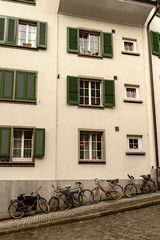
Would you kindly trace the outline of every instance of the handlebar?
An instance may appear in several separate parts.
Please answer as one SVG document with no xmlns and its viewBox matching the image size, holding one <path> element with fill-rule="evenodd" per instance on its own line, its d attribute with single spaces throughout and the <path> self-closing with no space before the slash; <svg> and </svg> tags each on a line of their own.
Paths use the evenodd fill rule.
<svg viewBox="0 0 160 240">
<path fill-rule="evenodd" d="M 134 178 L 134 177 L 128 174 L 127 173 L 128 179 L 129 177 L 132 181 Z"/>
<path fill-rule="evenodd" d="M 42 187 L 43 186 L 39 187 L 36 191 L 32 192 L 31 193 L 32 196 L 35 192 L 37 195 L 38 192 Z"/>
<path fill-rule="evenodd" d="M 95 178 L 94 181 L 96 183 L 100 183 L 104 181 L 105 180 L 98 180 L 98 178 Z"/>
</svg>

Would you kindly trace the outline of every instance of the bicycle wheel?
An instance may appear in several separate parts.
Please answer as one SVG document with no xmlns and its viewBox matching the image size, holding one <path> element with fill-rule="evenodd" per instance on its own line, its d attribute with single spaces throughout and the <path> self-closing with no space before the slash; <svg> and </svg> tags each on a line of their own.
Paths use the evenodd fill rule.
<svg viewBox="0 0 160 240">
<path fill-rule="evenodd" d="M 92 192 L 93 191 L 87 190 L 89 189 L 84 189 L 83 191 L 82 189 L 82 193 L 81 191 L 79 195 L 80 201 L 81 203 L 86 206 L 91 204 L 94 200 L 94 196 Z"/>
<path fill-rule="evenodd" d="M 95 203 L 99 203 L 101 201 L 102 197 L 102 193 L 100 189 L 95 187 L 92 191 L 92 192 L 94 196 L 94 198 L 93 202 Z"/>
<path fill-rule="evenodd" d="M 81 204 L 79 193 L 75 192 L 72 193 L 73 206 L 76 207 L 80 206 Z"/>
<path fill-rule="evenodd" d="M 24 215 L 24 211 L 21 210 L 24 210 L 25 205 L 17 200 L 16 200 L 10 204 L 8 208 L 8 211 L 11 217 L 15 219 L 22 218 Z"/>
<path fill-rule="evenodd" d="M 117 184 L 115 184 L 111 186 L 110 191 L 110 195 L 111 195 L 113 199 L 117 200 L 122 198 L 123 194 L 123 190 L 121 186 Z"/>
<path fill-rule="evenodd" d="M 144 186 L 145 191 L 148 193 L 152 193 L 156 191 L 156 187 L 154 182 L 152 180 L 148 180 L 148 182 L 147 180 Z"/>
<path fill-rule="evenodd" d="M 51 197 L 51 198 L 48 203 L 50 210 L 51 211 L 57 211 L 59 206 L 59 202 L 58 197 L 53 197 L 55 196 Z"/>
<path fill-rule="evenodd" d="M 49 209 L 50 211 L 49 206 L 47 202 L 44 198 L 41 197 L 37 199 L 38 205 L 42 212 L 47 213 L 45 214 L 49 213 Z"/>
<path fill-rule="evenodd" d="M 60 196 L 59 199 L 59 206 L 61 210 L 68 210 L 72 207 L 73 203 L 71 196 L 66 194 L 64 194 Z"/>
<path fill-rule="evenodd" d="M 137 187 L 135 185 L 131 184 L 127 184 L 124 189 L 124 192 L 125 196 L 130 197 L 128 198 L 133 198 L 137 193 Z"/>
</svg>

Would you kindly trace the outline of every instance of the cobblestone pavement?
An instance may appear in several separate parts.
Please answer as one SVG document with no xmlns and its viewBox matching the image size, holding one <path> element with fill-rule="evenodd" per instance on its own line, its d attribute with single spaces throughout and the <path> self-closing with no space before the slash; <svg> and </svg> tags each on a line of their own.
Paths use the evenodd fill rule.
<svg viewBox="0 0 160 240">
<path fill-rule="evenodd" d="M 40 228 L 33 230 L 19 232 L 0 236 L 0 240 L 76 240 L 137 240 L 160 240 L 160 204 L 152 206 L 143 208 L 106 216 L 77 222 L 57 225 L 52 226 L 44 228 Z"/>
</svg>

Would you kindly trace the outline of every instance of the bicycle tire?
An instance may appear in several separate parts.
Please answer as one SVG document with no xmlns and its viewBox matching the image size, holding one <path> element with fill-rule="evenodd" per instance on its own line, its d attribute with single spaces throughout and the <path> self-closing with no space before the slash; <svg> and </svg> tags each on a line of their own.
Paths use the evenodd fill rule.
<svg viewBox="0 0 160 240">
<path fill-rule="evenodd" d="M 51 211 L 57 211 L 59 207 L 59 202 L 58 197 L 53 196 L 53 198 L 52 196 L 48 203 L 50 210 Z"/>
<path fill-rule="evenodd" d="M 80 201 L 82 204 L 86 206 L 91 204 L 91 202 L 92 204 L 94 200 L 94 196 L 91 190 L 87 189 L 83 189 L 80 193 L 79 195 Z"/>
<path fill-rule="evenodd" d="M 18 219 L 23 217 L 25 213 L 23 211 L 19 211 L 18 212 L 18 207 L 19 209 L 20 210 L 21 207 L 23 207 L 24 209 L 25 205 L 17 200 L 14 201 L 10 203 L 12 204 L 9 205 L 8 210 L 10 216 L 15 219 Z"/>
<path fill-rule="evenodd" d="M 73 206 L 76 207 L 80 206 L 82 204 L 80 200 L 79 192 L 73 192 L 72 194 Z"/>
<path fill-rule="evenodd" d="M 67 210 L 68 210 L 72 207 L 73 203 L 73 201 L 70 195 L 64 194 L 62 194 L 59 198 L 59 207 L 62 211 Z"/>
<path fill-rule="evenodd" d="M 156 191 L 156 187 L 154 182 L 155 181 L 150 180 L 146 181 L 146 182 L 144 186 L 144 190 L 145 188 L 146 193 L 152 193 Z"/>
<path fill-rule="evenodd" d="M 118 200 L 122 198 L 123 194 L 123 189 L 120 185 L 116 184 L 115 184 L 111 186 L 109 194 L 111 195 L 114 200 Z"/>
<path fill-rule="evenodd" d="M 96 187 L 92 190 L 92 192 L 94 196 L 93 203 L 99 203 L 101 201 L 102 197 L 102 193 L 100 189 Z"/>
<path fill-rule="evenodd" d="M 42 212 L 47 213 L 45 214 L 49 213 L 50 209 L 48 204 L 46 200 L 47 199 L 45 199 L 41 197 L 37 199 L 38 205 Z"/>
<path fill-rule="evenodd" d="M 124 193 L 126 197 L 131 198 L 133 198 L 137 193 L 137 187 L 133 184 L 127 184 L 124 189 Z"/>
</svg>

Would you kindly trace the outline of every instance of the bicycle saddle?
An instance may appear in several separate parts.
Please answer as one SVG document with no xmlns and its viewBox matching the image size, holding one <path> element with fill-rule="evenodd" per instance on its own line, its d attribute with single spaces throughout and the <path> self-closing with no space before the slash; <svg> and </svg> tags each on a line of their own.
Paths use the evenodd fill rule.
<svg viewBox="0 0 160 240">
<path fill-rule="evenodd" d="M 22 196 L 26 195 L 26 193 L 20 193 L 20 196 Z"/>
<path fill-rule="evenodd" d="M 81 185 L 83 183 L 79 182 L 76 182 L 76 184 Z"/>
<path fill-rule="evenodd" d="M 67 185 L 66 188 L 71 188 L 71 185 Z"/>
</svg>

